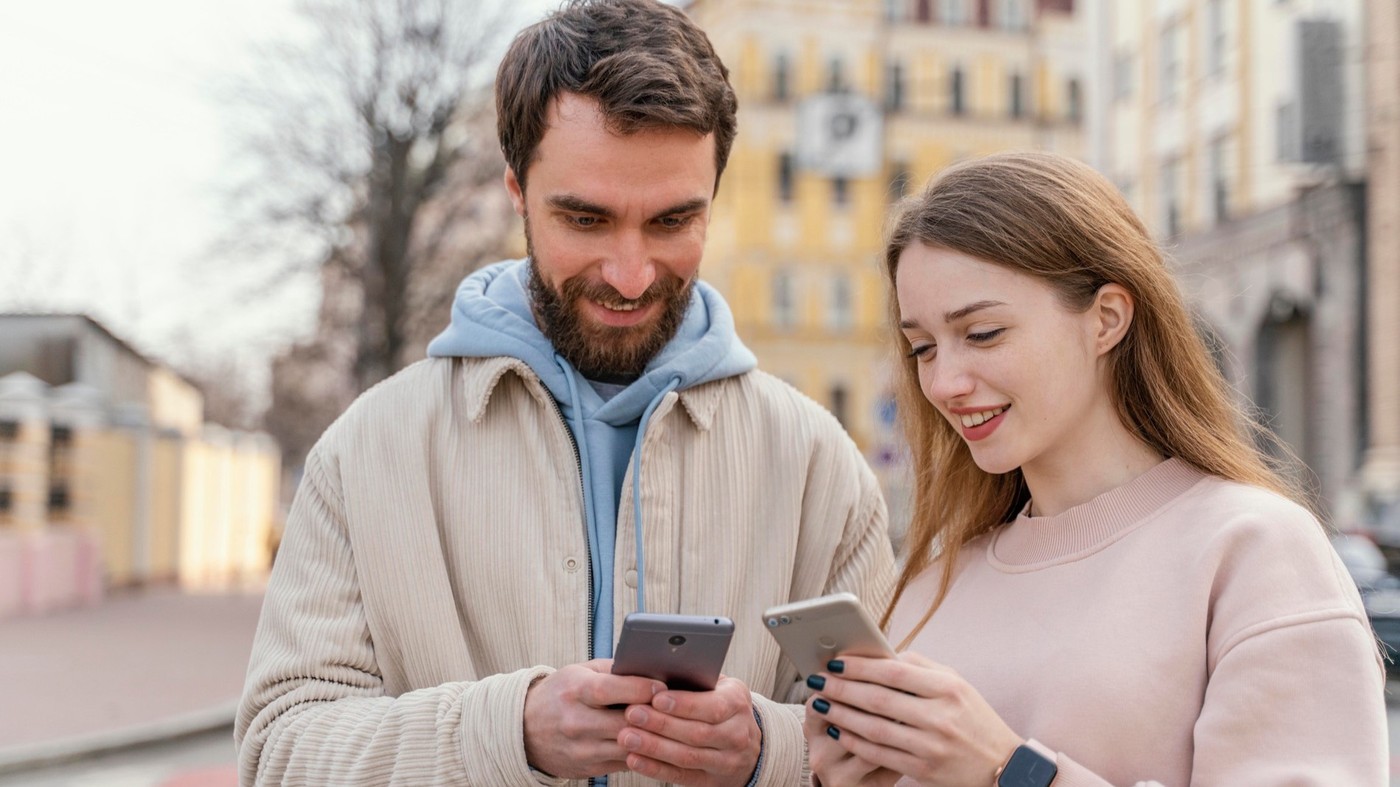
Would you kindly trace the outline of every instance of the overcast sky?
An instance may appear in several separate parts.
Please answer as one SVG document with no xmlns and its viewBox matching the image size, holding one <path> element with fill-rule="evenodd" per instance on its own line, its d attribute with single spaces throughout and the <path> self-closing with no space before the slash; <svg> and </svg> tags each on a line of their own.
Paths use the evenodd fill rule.
<svg viewBox="0 0 1400 787">
<path fill-rule="evenodd" d="M 142 349 L 157 356 L 179 357 L 193 351 L 217 354 L 241 347 L 264 353 L 291 340 L 310 325 L 315 298 L 304 288 L 254 303 L 237 302 L 224 275 L 199 264 L 222 229 L 219 188 L 233 161 L 230 111 L 218 103 L 218 87 L 227 77 L 253 69 L 253 43 L 297 35 L 294 0 L 55 0 L 0 2 L 0 174 L 0 310 L 87 311 Z M 523 19 L 536 19 L 557 0 L 525 0 Z"/>
</svg>

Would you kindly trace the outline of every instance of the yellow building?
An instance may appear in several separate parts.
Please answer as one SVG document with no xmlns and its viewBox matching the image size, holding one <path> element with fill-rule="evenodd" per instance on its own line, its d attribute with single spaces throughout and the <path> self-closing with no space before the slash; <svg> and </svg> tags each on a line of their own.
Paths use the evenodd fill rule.
<svg viewBox="0 0 1400 787">
<path fill-rule="evenodd" d="M 203 422 L 203 396 L 196 386 L 141 355 L 90 318 L 78 315 L 0 315 L 0 618 L 95 600 L 102 588 L 175 581 L 185 587 L 209 587 L 260 579 L 269 568 L 272 533 L 278 521 L 279 449 L 264 435 L 233 433 Z"/>
<path fill-rule="evenodd" d="M 703 275 L 729 299 L 741 337 L 757 354 L 761 367 L 787 380 L 835 413 L 882 474 L 898 467 L 893 438 L 893 405 L 889 402 L 885 288 L 880 267 L 884 222 L 892 201 L 957 159 L 1013 148 L 1049 149 L 1083 158 L 1086 152 L 1084 125 L 1089 38 L 1083 12 L 1072 0 L 693 0 L 686 9 L 707 32 L 730 72 L 739 100 L 739 129 L 712 218 Z M 829 166 L 842 152 L 821 155 L 823 138 L 846 133 L 866 162 L 848 169 Z M 856 108 L 834 132 L 831 116 L 812 111 L 834 96 Z"/>
</svg>

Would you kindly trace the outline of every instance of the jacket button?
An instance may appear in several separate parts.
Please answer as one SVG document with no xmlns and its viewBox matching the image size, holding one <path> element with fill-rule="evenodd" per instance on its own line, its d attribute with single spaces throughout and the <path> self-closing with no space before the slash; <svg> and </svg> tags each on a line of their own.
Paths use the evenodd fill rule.
<svg viewBox="0 0 1400 787">
<path fill-rule="evenodd" d="M 637 571 L 634 569 L 628 569 L 625 573 L 624 578 L 624 582 L 629 588 L 637 588 Z"/>
<path fill-rule="evenodd" d="M 575 572 L 578 570 L 580 562 L 576 557 L 568 557 L 564 562 L 566 570 L 570 572 Z"/>
</svg>

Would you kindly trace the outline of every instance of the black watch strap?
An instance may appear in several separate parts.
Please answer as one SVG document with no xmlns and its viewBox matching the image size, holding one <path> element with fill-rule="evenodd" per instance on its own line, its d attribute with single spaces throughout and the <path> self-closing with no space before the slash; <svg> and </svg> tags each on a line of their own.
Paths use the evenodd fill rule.
<svg viewBox="0 0 1400 787">
<path fill-rule="evenodd" d="M 1023 744 L 1016 749 L 1006 763 L 998 772 L 994 787 L 1050 787 L 1057 773 L 1057 766 L 1054 761 L 1030 746 Z"/>
</svg>

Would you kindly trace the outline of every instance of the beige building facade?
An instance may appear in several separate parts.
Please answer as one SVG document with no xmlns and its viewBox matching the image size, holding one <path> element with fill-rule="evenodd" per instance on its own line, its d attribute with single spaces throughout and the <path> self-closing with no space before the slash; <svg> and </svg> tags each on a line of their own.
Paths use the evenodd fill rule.
<svg viewBox="0 0 1400 787">
<path fill-rule="evenodd" d="M 202 395 L 197 387 L 141 355 L 91 319 L 78 315 L 0 315 L 0 617 L 48 610 L 97 600 L 106 588 L 155 583 L 176 583 L 187 588 L 219 587 L 262 579 L 270 564 L 270 553 L 279 523 L 279 449 L 266 435 L 232 432 L 204 423 Z"/>
</svg>

